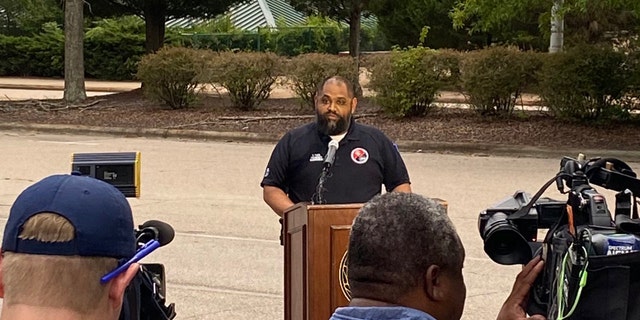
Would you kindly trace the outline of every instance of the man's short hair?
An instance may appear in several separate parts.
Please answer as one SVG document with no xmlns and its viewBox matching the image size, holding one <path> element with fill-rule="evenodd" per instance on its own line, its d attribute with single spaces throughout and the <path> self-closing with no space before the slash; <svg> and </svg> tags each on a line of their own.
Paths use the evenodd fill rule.
<svg viewBox="0 0 640 320">
<path fill-rule="evenodd" d="M 460 271 L 464 258 L 464 248 L 443 206 L 434 200 L 412 193 L 391 192 L 375 197 L 363 206 L 355 220 L 351 229 L 348 256 L 348 277 L 353 298 L 369 298 L 393 303 L 404 294 L 420 285 L 429 266 L 436 265 L 445 270 Z"/>
<path fill-rule="evenodd" d="M 320 96 L 322 94 L 324 86 L 327 82 L 332 81 L 333 81 L 344 84 L 346 86 L 349 97 L 350 98 L 354 98 L 355 96 L 355 91 L 353 83 L 345 77 L 339 76 L 335 75 L 337 76 L 332 76 L 325 78 L 322 82 L 318 84 L 316 92 L 316 96 Z"/>
<path fill-rule="evenodd" d="M 5 293 L 4 303 L 8 305 L 24 304 L 28 305 L 55 308 L 66 308 L 82 314 L 89 314 L 106 298 L 107 286 L 102 285 L 98 279 L 117 266 L 118 260 L 114 258 L 25 254 L 21 253 L 5 252 L 3 259 L 3 281 Z M 52 213 L 39 213 L 28 219 L 21 231 L 20 238 L 46 242 L 53 244 L 74 240 L 75 229 L 65 217 Z"/>
<path fill-rule="evenodd" d="M 46 178 L 25 189 L 12 205 L 5 229 L 2 246 L 2 262 L 5 296 L 4 303 L 66 308 L 82 313 L 88 313 L 107 297 L 104 285 L 100 284 L 100 278 L 117 266 L 118 261 L 131 258 L 136 252 L 132 212 L 128 202 L 122 193 L 112 185 L 94 178 L 70 175 L 55 175 Z"/>
</svg>

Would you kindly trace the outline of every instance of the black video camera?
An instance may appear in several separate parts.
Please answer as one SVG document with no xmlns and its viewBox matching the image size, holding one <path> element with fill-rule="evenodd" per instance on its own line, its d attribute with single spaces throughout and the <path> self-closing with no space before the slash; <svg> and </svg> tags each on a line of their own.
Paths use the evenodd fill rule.
<svg viewBox="0 0 640 320">
<path fill-rule="evenodd" d="M 144 263 L 140 265 L 140 269 L 126 290 L 122 309 L 119 320 L 167 320 L 174 319 L 176 315 L 174 303 L 166 305 L 166 286 L 164 265 L 156 263 Z M 140 248 L 151 240 L 156 240 L 163 246 L 169 243 L 173 240 L 175 233 L 172 227 L 168 224 L 164 222 L 156 220 L 150 220 L 141 225 L 135 230 L 137 247 Z"/>
<path fill-rule="evenodd" d="M 623 320 L 640 318 L 640 220 L 638 216 L 636 196 L 640 194 L 640 182 L 631 168 L 623 161 L 613 158 L 598 158 L 587 160 L 581 154 L 577 159 L 565 157 L 561 160 L 559 172 L 551 179 L 533 196 L 520 191 L 480 213 L 478 221 L 479 231 L 484 243 L 484 250 L 491 259 L 497 263 L 507 265 L 528 263 L 534 255 L 541 255 L 545 262 L 544 270 L 538 277 L 532 288 L 527 309 L 529 314 L 542 314 L 551 319 L 608 319 Z M 596 191 L 590 184 L 597 185 L 617 192 L 613 218 L 604 196 Z M 561 201 L 541 196 L 554 181 L 559 192 L 567 195 L 567 200 Z M 538 241 L 538 229 L 548 229 L 543 241 Z"/>
<path fill-rule="evenodd" d="M 126 289 L 122 309 L 119 320 L 167 320 L 174 319 L 176 315 L 174 303 L 166 305 L 166 289 L 164 265 L 156 263 L 141 263 L 139 271 Z M 141 165 L 140 152 L 110 152 L 108 153 L 73 153 L 72 158 L 72 171 L 85 176 L 89 176 L 111 184 L 123 193 L 127 197 L 140 197 L 140 171 Z M 161 221 L 151 220 L 144 223 L 134 230 L 137 241 L 137 250 L 141 248 L 150 241 L 155 240 L 159 242 L 160 246 L 164 246 L 173 240 L 175 233 L 170 225 Z"/>
</svg>

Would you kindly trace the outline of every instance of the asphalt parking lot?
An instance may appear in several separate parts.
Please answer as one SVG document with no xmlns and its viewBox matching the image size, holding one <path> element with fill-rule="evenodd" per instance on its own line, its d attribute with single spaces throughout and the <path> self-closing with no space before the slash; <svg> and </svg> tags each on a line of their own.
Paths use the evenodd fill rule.
<svg viewBox="0 0 640 320">
<path fill-rule="evenodd" d="M 0 131 L 0 222 L 6 220 L 11 203 L 26 186 L 50 174 L 68 172 L 73 152 L 101 152 L 140 151 L 142 155 L 142 197 L 130 199 L 137 225 L 154 218 L 172 224 L 177 233 L 174 241 L 150 255 L 145 261 L 165 263 L 167 273 L 168 301 L 175 302 L 179 319 L 283 319 L 283 250 L 278 241 L 279 226 L 277 217 L 263 202 L 259 183 L 273 145 L 269 143 L 206 142 L 190 140 L 152 138 L 45 134 L 26 131 Z M 447 200 L 451 217 L 464 243 L 467 254 L 464 270 L 467 286 L 467 303 L 462 319 L 493 319 L 508 293 L 519 266 L 499 266 L 486 257 L 477 229 L 477 216 L 479 212 L 518 190 L 526 190 L 533 193 L 559 170 L 559 159 L 492 157 L 479 157 L 430 153 L 403 153 L 412 180 L 414 192 Z M 634 170 L 640 169 L 639 163 L 630 163 Z M 552 189 L 549 195 L 562 198 Z"/>
</svg>

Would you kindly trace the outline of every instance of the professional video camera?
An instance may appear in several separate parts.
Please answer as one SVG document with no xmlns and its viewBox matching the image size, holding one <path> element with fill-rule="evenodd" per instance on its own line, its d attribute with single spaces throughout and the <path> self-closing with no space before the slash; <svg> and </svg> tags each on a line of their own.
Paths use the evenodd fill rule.
<svg viewBox="0 0 640 320">
<path fill-rule="evenodd" d="M 144 263 L 140 265 L 140 269 L 126 290 L 122 309 L 119 320 L 168 320 L 176 318 L 175 307 L 173 303 L 166 305 L 166 290 L 164 265 L 155 263 Z M 127 197 L 140 197 L 140 152 L 116 152 L 114 153 L 75 153 L 72 157 L 72 171 L 104 181 L 113 185 Z M 156 220 L 151 220 L 144 223 L 134 230 L 137 242 L 137 254 L 118 269 L 124 269 L 134 262 L 138 261 L 152 251 L 171 242 L 175 234 L 174 229 L 167 223 Z M 118 270 L 112 273 L 117 274 Z M 103 276 L 102 281 L 106 281 Z"/>
<path fill-rule="evenodd" d="M 140 269 L 126 290 L 120 320 L 163 320 L 174 319 L 176 315 L 175 310 L 175 305 L 172 303 L 166 306 L 166 289 L 164 265 L 153 263 L 144 263 L 140 265 Z M 151 220 L 141 224 L 135 232 L 137 241 L 138 252 L 144 252 L 147 245 L 155 240 L 158 246 L 163 246 L 169 243 L 173 240 L 175 233 L 173 228 L 168 224 L 164 222 L 156 220 Z"/>
<path fill-rule="evenodd" d="M 526 264 L 535 255 L 541 255 L 545 262 L 544 270 L 537 279 L 530 293 L 527 309 L 528 314 L 543 314 L 549 319 L 600 319 L 623 320 L 640 318 L 640 220 L 638 216 L 636 195 L 640 195 L 640 182 L 631 168 L 623 161 L 613 158 L 598 158 L 587 160 L 582 154 L 576 159 L 566 157 L 562 159 L 559 172 L 551 179 L 533 196 L 520 191 L 480 213 L 478 223 L 480 234 L 484 241 L 484 250 L 491 259 L 500 264 Z M 604 196 L 596 191 L 590 184 L 594 184 L 617 192 L 613 220 Z M 541 196 L 554 181 L 559 192 L 568 196 L 565 202 Z M 549 229 L 543 241 L 538 241 L 538 229 Z"/>
</svg>

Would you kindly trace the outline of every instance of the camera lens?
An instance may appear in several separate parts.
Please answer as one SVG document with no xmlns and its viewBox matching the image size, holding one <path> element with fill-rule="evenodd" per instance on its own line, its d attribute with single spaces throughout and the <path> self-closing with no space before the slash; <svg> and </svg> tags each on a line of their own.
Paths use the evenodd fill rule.
<svg viewBox="0 0 640 320">
<path fill-rule="evenodd" d="M 507 219 L 507 215 L 501 212 L 497 212 L 489 219 L 483 232 L 484 244 L 484 249 L 488 256 L 494 261 L 503 265 L 522 264 L 528 263 L 532 258 L 531 248 L 526 240 L 511 221 Z"/>
</svg>

